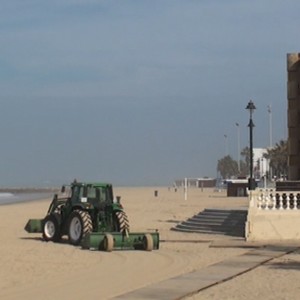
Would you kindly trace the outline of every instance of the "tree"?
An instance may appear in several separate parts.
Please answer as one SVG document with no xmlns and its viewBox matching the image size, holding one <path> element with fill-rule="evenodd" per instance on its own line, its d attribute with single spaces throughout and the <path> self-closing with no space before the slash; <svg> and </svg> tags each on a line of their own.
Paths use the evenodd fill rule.
<svg viewBox="0 0 300 300">
<path fill-rule="evenodd" d="M 218 161 L 217 169 L 220 173 L 223 178 L 229 178 L 234 176 L 236 177 L 240 176 L 247 177 L 250 172 L 250 147 L 244 147 L 240 153 L 243 158 L 240 162 L 240 172 L 238 172 L 238 163 L 234 160 L 228 155 L 219 160 Z M 288 167 L 288 156 L 287 141 L 281 139 L 274 147 L 267 149 L 267 153 L 263 156 L 269 160 L 269 165 L 273 175 L 279 178 L 287 175 Z M 255 167 L 259 170 L 259 165 Z"/>
<path fill-rule="evenodd" d="M 234 160 L 232 159 L 230 155 L 228 155 L 219 160 L 218 161 L 217 169 L 220 173 L 223 179 L 224 178 L 231 178 L 232 176 L 236 176 L 238 173 L 238 163 Z"/>
<path fill-rule="evenodd" d="M 250 172 L 250 149 L 247 145 L 247 147 L 243 148 L 240 154 L 245 159 L 240 161 L 240 175 L 246 177 Z"/>
<path fill-rule="evenodd" d="M 242 149 L 241 153 L 240 153 L 243 158 L 244 156 L 244 161 L 246 165 L 246 166 L 248 169 L 249 171 L 250 163 L 250 148 L 248 147 L 246 147 Z"/>
<path fill-rule="evenodd" d="M 247 176 L 249 173 L 249 166 L 245 161 L 241 160 L 240 163 L 240 172 L 239 176 L 243 177 L 247 177 Z"/>
<path fill-rule="evenodd" d="M 265 154 L 265 158 L 269 159 L 270 163 L 270 167 L 272 170 L 272 174 L 279 178 L 279 177 L 288 175 L 287 174 L 288 168 L 288 154 L 287 141 L 284 140 L 280 140 L 274 147 L 267 149 L 267 154 Z"/>
</svg>

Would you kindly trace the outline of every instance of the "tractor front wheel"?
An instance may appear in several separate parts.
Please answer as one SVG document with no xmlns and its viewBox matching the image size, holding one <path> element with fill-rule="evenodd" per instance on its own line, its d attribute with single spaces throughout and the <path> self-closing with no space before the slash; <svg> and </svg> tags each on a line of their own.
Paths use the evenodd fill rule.
<svg viewBox="0 0 300 300">
<path fill-rule="evenodd" d="M 53 213 L 46 216 L 43 221 L 43 239 L 46 241 L 50 241 L 57 242 L 61 239 L 60 226 L 60 215 L 56 213 Z"/>
<path fill-rule="evenodd" d="M 81 241 L 85 236 L 88 233 L 92 232 L 92 224 L 91 217 L 88 212 L 80 210 L 74 210 L 71 214 L 70 216 L 68 230 L 68 238 L 70 243 L 74 245 L 79 245 Z"/>
</svg>

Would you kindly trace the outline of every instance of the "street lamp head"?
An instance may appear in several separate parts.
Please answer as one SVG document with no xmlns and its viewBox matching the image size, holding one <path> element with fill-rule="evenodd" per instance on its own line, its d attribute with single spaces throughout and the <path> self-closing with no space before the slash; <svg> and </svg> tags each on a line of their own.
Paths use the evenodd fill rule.
<svg viewBox="0 0 300 300">
<path fill-rule="evenodd" d="M 250 100 L 246 108 L 248 111 L 249 109 L 251 116 L 253 112 L 256 108 L 252 100 Z"/>
</svg>

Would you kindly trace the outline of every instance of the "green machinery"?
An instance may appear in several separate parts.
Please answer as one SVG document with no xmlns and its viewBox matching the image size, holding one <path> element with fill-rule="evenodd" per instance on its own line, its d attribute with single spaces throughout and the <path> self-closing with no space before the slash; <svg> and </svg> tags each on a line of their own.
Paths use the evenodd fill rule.
<svg viewBox="0 0 300 300">
<path fill-rule="evenodd" d="M 109 251 L 117 249 L 138 249 L 150 251 L 159 248 L 159 232 L 154 232 L 144 233 L 130 232 L 128 218 L 120 202 L 120 197 L 115 201 L 113 195 L 113 189 L 111 184 L 105 183 L 84 183 L 75 181 L 67 186 L 63 186 L 61 192 L 68 195 L 63 197 L 59 197 L 55 194 L 46 215 L 43 219 L 30 219 L 25 226 L 25 230 L 30 233 L 42 233 L 44 241 L 59 242 L 65 234 L 70 244 L 76 245 L 80 245 L 85 249 L 89 249 Z"/>
</svg>

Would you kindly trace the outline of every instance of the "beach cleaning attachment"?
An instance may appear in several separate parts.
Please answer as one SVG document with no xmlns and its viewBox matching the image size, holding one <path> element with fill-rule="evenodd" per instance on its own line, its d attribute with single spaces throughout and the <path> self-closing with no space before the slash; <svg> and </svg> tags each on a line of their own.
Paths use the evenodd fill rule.
<svg viewBox="0 0 300 300">
<path fill-rule="evenodd" d="M 112 185 L 107 183 L 81 183 L 75 181 L 68 186 L 63 186 L 61 192 L 65 195 L 62 197 L 54 196 L 47 213 L 43 219 L 30 219 L 25 226 L 25 230 L 30 233 L 42 233 L 44 241 L 48 241 L 59 242 L 63 236 L 67 236 L 70 244 L 79 245 L 86 249 L 94 249 L 106 251 L 128 249 L 138 249 L 150 251 L 159 248 L 159 232 L 131 233 L 129 229 L 129 223 L 128 218 L 120 202 L 120 196 L 114 201 Z"/>
<path fill-rule="evenodd" d="M 115 232 L 109 232 L 111 233 L 103 232 L 93 232 L 86 235 L 82 242 L 82 249 L 98 250 L 107 251 L 109 252 L 113 250 L 140 250 L 151 251 L 159 248 L 159 233 L 157 232 L 146 233 L 132 232 L 127 235 Z"/>
</svg>

